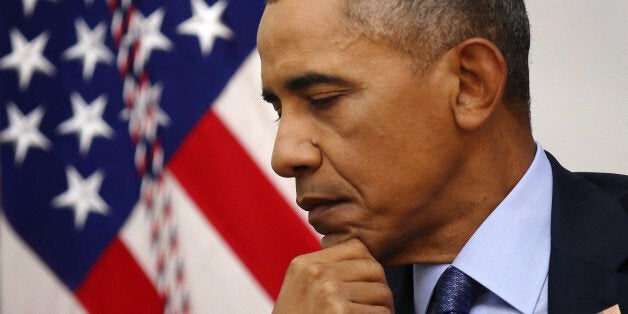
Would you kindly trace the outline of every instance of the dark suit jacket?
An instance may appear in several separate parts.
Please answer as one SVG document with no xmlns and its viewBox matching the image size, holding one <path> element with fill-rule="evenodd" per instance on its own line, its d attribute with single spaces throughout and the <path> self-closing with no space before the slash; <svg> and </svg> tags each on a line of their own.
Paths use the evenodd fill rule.
<svg viewBox="0 0 628 314">
<path fill-rule="evenodd" d="M 612 174 L 586 173 L 572 173 L 564 169 L 548 152 L 553 174 L 553 193 L 551 221 L 551 245 L 548 286 L 548 313 L 590 314 L 599 312 L 618 303 L 622 311 L 628 313 L 628 176 Z M 393 292 L 396 313 L 414 313 L 412 269 L 411 265 L 386 267 L 386 277 Z"/>
</svg>

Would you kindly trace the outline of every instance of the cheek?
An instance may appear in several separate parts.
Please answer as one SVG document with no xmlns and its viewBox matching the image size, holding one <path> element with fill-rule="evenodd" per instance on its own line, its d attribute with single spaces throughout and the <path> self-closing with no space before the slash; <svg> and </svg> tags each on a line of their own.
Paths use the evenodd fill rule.
<svg viewBox="0 0 628 314">
<path fill-rule="evenodd" d="M 360 192 L 364 199 L 365 204 L 375 210 L 385 210 L 392 202 L 399 203 L 404 208 L 420 205 L 428 195 L 434 193 L 430 188 L 442 175 L 442 171 L 447 168 L 455 132 L 452 128 L 453 118 L 446 105 L 435 91 L 417 90 L 408 86 L 391 94 L 364 94 L 358 96 L 334 111 L 337 124 L 330 123 L 326 129 L 325 136 L 329 141 L 330 159 L 337 172 Z"/>
<path fill-rule="evenodd" d="M 446 143 L 449 139 L 439 138 L 439 130 L 435 127 L 431 130 L 403 127 L 398 133 L 388 132 L 378 132 L 373 128 L 364 128 L 360 134 L 345 140 L 335 162 L 336 169 L 362 196 L 365 207 L 373 214 L 381 213 L 385 215 L 391 211 L 399 212 L 395 219 L 425 205 L 429 200 L 431 195 L 437 194 L 441 183 L 445 181 L 449 169 L 453 168 L 454 159 L 450 147 Z"/>
</svg>

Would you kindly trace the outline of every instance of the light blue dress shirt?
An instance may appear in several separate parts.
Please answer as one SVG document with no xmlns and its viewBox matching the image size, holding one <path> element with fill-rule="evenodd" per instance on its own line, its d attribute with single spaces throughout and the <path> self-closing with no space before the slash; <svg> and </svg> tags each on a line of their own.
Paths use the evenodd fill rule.
<svg viewBox="0 0 628 314">
<path fill-rule="evenodd" d="M 547 283 L 550 253 L 550 229 L 552 194 L 552 177 L 551 166 L 541 146 L 537 144 L 537 150 L 533 161 L 526 173 L 513 189 L 480 226 L 465 245 L 452 264 L 476 280 L 490 291 L 479 298 L 469 314 L 527 313 L 547 313 Z M 449 264 L 414 264 L 413 268 L 414 282 L 414 297 L 416 314 L 425 314 L 436 282 Z"/>
</svg>

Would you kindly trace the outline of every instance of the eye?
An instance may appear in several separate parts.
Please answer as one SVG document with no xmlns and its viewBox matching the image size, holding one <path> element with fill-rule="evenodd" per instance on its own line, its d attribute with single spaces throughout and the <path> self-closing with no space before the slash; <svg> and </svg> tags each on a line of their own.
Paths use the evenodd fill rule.
<svg viewBox="0 0 628 314">
<path fill-rule="evenodd" d="M 313 98 L 309 99 L 310 105 L 318 107 L 324 107 L 332 105 L 343 95 L 340 94 L 335 94 L 337 95 L 328 96 L 320 98 Z"/>
</svg>

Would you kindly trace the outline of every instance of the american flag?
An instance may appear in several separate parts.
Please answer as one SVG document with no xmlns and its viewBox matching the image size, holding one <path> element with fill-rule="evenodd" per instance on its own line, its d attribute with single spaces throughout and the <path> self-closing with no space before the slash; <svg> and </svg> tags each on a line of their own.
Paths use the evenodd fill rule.
<svg viewBox="0 0 628 314">
<path fill-rule="evenodd" d="M 293 256 L 318 249 L 317 237 L 295 205 L 292 182 L 278 178 L 270 168 L 270 155 L 275 129 L 272 107 L 260 101 L 259 59 L 255 47 L 256 30 L 264 5 L 262 0 L 0 0 L 0 146 L 2 214 L 0 218 L 0 313 L 268 313 L 277 295 L 287 266 Z"/>
</svg>

